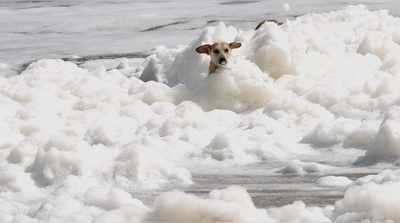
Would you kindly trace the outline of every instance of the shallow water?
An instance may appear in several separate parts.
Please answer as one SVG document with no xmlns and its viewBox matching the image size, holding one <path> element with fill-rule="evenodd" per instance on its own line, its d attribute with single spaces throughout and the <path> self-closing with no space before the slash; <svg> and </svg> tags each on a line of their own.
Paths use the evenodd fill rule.
<svg viewBox="0 0 400 223">
<path fill-rule="evenodd" d="M 210 191 L 216 189 L 222 189 L 232 185 L 239 185 L 247 189 L 255 204 L 258 208 L 280 207 L 301 200 L 308 206 L 314 206 L 323 207 L 329 205 L 334 205 L 336 201 L 343 198 L 344 190 L 336 187 L 323 187 L 316 184 L 317 180 L 324 176 L 343 176 L 348 178 L 354 180 L 367 175 L 376 174 L 385 169 L 390 169 L 395 168 L 390 164 L 382 164 L 362 167 L 358 166 L 352 166 L 335 163 L 330 163 L 336 165 L 337 169 L 323 173 L 313 173 L 304 175 L 288 174 L 280 174 L 279 171 L 283 163 L 275 162 L 277 163 L 260 163 L 238 167 L 196 168 L 191 170 L 194 184 L 188 187 L 176 187 L 176 185 L 169 185 L 159 190 L 135 192 L 133 196 L 138 198 L 146 204 L 151 205 L 156 197 L 162 192 L 178 189 L 202 197 L 207 197 Z M 320 160 L 319 163 L 328 164 L 324 161 Z"/>
<path fill-rule="evenodd" d="M 202 195 L 208 194 L 210 188 L 224 188 L 231 185 L 240 185 L 246 188 L 250 194 L 256 206 L 262 208 L 287 205 L 299 200 L 301 200 L 309 206 L 320 206 L 333 205 L 336 200 L 343 198 L 343 191 L 338 188 L 319 187 L 315 182 L 324 175 L 316 174 L 312 174 L 301 176 L 291 174 L 285 175 L 275 173 L 275 175 L 262 170 L 270 169 L 266 164 L 260 164 L 259 165 L 250 167 L 245 171 L 241 170 L 237 171 L 231 169 L 229 173 L 221 174 L 194 174 L 193 180 L 195 184 L 184 191 L 191 193 Z M 375 174 L 380 172 L 381 168 L 346 168 L 334 173 L 334 175 L 347 177 L 353 180 L 366 175 Z"/>
</svg>

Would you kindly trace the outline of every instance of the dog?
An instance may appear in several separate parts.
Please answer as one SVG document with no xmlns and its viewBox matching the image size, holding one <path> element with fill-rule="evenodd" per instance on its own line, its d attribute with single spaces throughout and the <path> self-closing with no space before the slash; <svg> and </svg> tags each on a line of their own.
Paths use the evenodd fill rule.
<svg viewBox="0 0 400 223">
<path fill-rule="evenodd" d="M 206 54 L 210 56 L 211 60 L 210 59 L 209 70 L 209 75 L 214 73 L 220 66 L 224 66 L 228 63 L 233 49 L 240 48 L 242 44 L 239 42 L 233 42 L 229 43 L 225 42 L 217 42 L 212 44 L 205 44 L 200 46 L 195 49 L 197 53 L 202 54 Z"/>
</svg>

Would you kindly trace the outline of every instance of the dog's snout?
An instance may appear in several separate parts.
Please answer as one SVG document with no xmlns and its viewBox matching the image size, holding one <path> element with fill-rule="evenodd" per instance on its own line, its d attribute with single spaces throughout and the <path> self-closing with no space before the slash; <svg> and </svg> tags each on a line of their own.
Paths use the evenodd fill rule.
<svg viewBox="0 0 400 223">
<path fill-rule="evenodd" d="M 219 60 L 219 64 L 224 65 L 228 62 L 227 61 L 225 58 L 220 58 Z"/>
</svg>

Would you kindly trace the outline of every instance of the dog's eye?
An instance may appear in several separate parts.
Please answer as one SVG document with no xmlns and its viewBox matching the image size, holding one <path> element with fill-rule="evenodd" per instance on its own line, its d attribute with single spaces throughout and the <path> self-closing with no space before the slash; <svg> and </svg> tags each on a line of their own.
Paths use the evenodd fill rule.
<svg viewBox="0 0 400 223">
<path fill-rule="evenodd" d="M 215 54 L 219 54 L 219 50 L 216 49 L 212 52 Z"/>
<path fill-rule="evenodd" d="M 227 49 L 224 50 L 226 54 L 227 53 L 230 51 Z"/>
</svg>

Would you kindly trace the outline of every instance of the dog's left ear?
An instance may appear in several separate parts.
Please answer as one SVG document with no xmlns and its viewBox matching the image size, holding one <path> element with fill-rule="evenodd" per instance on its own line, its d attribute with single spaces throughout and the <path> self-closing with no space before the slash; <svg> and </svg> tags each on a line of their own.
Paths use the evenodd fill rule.
<svg viewBox="0 0 400 223">
<path fill-rule="evenodd" d="M 210 53 L 211 45 L 207 44 L 203 45 L 202 45 L 198 47 L 195 49 L 197 53 L 202 54 L 207 54 L 209 55 Z"/>
<path fill-rule="evenodd" d="M 229 47 L 232 49 L 240 48 L 242 44 L 239 42 L 231 42 L 230 44 L 229 42 Z"/>
</svg>

